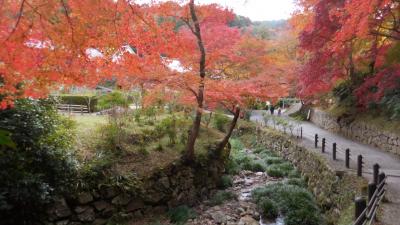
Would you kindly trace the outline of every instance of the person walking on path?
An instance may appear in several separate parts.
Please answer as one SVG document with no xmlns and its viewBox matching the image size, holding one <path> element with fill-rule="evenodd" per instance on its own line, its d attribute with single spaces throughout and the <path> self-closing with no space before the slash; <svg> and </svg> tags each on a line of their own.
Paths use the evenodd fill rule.
<svg viewBox="0 0 400 225">
<path fill-rule="evenodd" d="M 274 111 L 275 109 L 273 105 L 271 105 L 269 109 L 270 109 L 271 115 L 274 115 Z"/>
</svg>

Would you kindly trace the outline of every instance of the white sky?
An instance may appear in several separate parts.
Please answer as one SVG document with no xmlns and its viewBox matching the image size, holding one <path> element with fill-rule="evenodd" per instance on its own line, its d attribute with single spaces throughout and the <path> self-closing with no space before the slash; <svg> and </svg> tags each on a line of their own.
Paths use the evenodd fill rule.
<svg viewBox="0 0 400 225">
<path fill-rule="evenodd" d="M 232 9 L 236 14 L 248 17 L 253 21 L 268 20 L 274 20 L 285 19 L 289 18 L 291 14 L 295 8 L 294 4 L 294 0 L 196 0 L 196 3 L 205 4 L 213 3 L 217 3 L 221 5 Z M 135 2 L 142 3 L 148 3 L 153 0 L 135 0 Z M 168 0 L 161 0 L 166 1 Z M 177 2 L 183 2 L 182 1 Z"/>
<path fill-rule="evenodd" d="M 291 14 L 295 9 L 293 0 L 197 0 L 197 3 L 203 4 L 212 3 L 217 3 L 221 5 L 226 6 L 234 10 L 236 14 L 248 17 L 253 21 L 268 20 L 274 20 L 285 19 L 289 18 Z"/>
</svg>

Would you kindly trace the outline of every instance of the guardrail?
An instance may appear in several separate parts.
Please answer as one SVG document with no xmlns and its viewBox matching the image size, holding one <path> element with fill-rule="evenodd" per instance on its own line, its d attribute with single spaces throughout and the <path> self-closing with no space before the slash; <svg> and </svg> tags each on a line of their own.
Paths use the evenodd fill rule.
<svg viewBox="0 0 400 225">
<path fill-rule="evenodd" d="M 89 113 L 89 109 L 88 106 L 84 105 L 78 105 L 62 104 L 58 104 L 57 107 L 58 110 L 63 112 L 72 113 L 81 113 L 81 114 L 85 113 Z"/>
<path fill-rule="evenodd" d="M 356 221 L 352 225 L 371 225 L 376 220 L 376 216 L 377 210 L 380 204 L 384 198 L 386 191 L 386 181 L 387 177 L 384 173 L 380 173 L 378 177 L 378 185 L 374 182 L 369 183 L 368 188 L 368 205 L 365 197 L 359 197 L 355 199 L 355 215 Z"/>
</svg>

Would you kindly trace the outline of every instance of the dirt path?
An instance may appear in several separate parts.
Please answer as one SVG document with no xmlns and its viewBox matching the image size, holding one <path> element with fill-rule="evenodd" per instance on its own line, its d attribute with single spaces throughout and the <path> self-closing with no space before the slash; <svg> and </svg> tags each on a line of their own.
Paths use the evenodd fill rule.
<svg viewBox="0 0 400 225">
<path fill-rule="evenodd" d="M 359 154 L 363 155 L 365 164 L 364 165 L 363 176 L 364 176 L 371 180 L 372 176 L 372 166 L 377 162 L 381 167 L 381 171 L 388 175 L 387 186 L 387 192 L 386 197 L 389 201 L 382 205 L 382 223 L 385 225 L 399 225 L 400 205 L 400 157 L 396 155 L 386 152 L 377 148 L 354 141 L 334 133 L 323 129 L 310 122 L 296 122 L 297 128 L 294 129 L 294 136 L 300 135 L 300 131 L 299 127 L 302 127 L 303 137 L 299 142 L 309 149 L 319 153 L 327 158 L 332 167 L 338 170 L 342 170 L 356 173 L 356 159 Z M 351 151 L 351 162 L 350 169 L 346 169 L 344 163 L 345 151 L 348 147 Z M 252 113 L 251 120 L 262 123 L 264 120 L 262 115 L 263 111 L 256 111 Z M 334 141 L 337 145 L 337 160 L 333 160 L 332 153 L 332 144 Z M 321 153 L 321 142 L 322 138 L 326 138 L 326 148 L 325 153 Z M 319 147 L 315 149 L 314 142 L 314 137 L 317 133 L 319 137 Z M 284 119 L 294 124 L 294 121 L 287 117 L 283 116 Z"/>
</svg>

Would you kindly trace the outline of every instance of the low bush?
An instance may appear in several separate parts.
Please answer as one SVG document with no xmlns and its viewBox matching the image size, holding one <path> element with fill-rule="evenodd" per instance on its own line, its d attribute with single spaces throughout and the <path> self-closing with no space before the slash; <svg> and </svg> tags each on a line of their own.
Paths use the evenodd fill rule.
<svg viewBox="0 0 400 225">
<path fill-rule="evenodd" d="M 290 172 L 289 171 L 288 178 L 301 178 L 301 175 L 298 170 L 295 169 L 293 170 Z"/>
<path fill-rule="evenodd" d="M 103 95 L 98 98 L 97 108 L 102 110 L 105 109 L 109 109 L 117 106 L 124 107 L 124 108 L 128 107 L 130 102 L 128 99 L 128 95 L 118 91 L 113 91 L 113 92 Z"/>
<path fill-rule="evenodd" d="M 280 164 L 284 162 L 284 160 L 282 158 L 278 157 L 271 157 L 269 156 L 265 158 L 265 162 L 269 165 L 274 164 Z"/>
<path fill-rule="evenodd" d="M 253 190 L 252 195 L 253 200 L 255 201 L 259 209 L 263 209 L 264 206 L 269 210 L 272 206 L 271 205 L 275 204 L 277 208 L 278 213 L 274 215 L 282 214 L 285 218 L 285 225 L 319 225 L 324 224 L 320 211 L 318 207 L 312 194 L 302 187 L 280 183 L 275 184 L 269 185 L 264 187 Z M 264 203 L 268 200 L 274 203 Z"/>
<path fill-rule="evenodd" d="M 43 214 L 45 205 L 49 202 L 54 195 L 68 192 L 74 187 L 77 167 L 76 160 L 72 147 L 74 135 L 71 131 L 73 123 L 57 114 L 55 107 L 55 103 L 51 100 L 26 100 L 17 100 L 14 107 L 0 111 L 0 128 L 10 132 L 14 146 L 0 145 L 0 216 L 2 224 L 36 224 L 40 219 Z"/>
<path fill-rule="evenodd" d="M 232 157 L 231 155 L 225 166 L 225 171 L 227 174 L 234 175 L 238 174 L 240 171 L 240 166 Z"/>
<path fill-rule="evenodd" d="M 275 202 L 269 199 L 264 199 L 260 202 L 259 206 L 263 216 L 264 217 L 268 219 L 274 219 L 279 215 L 278 208 L 278 207 Z"/>
<path fill-rule="evenodd" d="M 232 200 L 237 198 L 237 195 L 235 193 L 228 191 L 218 191 L 210 200 L 210 205 L 214 206 L 216 205 L 220 205 L 224 203 L 226 201 Z"/>
<path fill-rule="evenodd" d="M 251 171 L 256 172 L 265 172 L 266 168 L 266 166 L 264 162 L 265 161 L 259 160 L 255 160 L 257 161 L 253 161 L 251 168 Z"/>
<path fill-rule="evenodd" d="M 225 189 L 233 186 L 233 181 L 231 176 L 227 175 L 223 175 L 218 183 L 218 187 L 222 189 Z"/>
<path fill-rule="evenodd" d="M 183 205 L 172 209 L 168 212 L 168 216 L 169 216 L 171 222 L 176 224 L 177 225 L 182 225 L 186 223 L 189 219 L 192 219 L 196 217 L 196 214 L 192 209 L 185 205 Z"/>
<path fill-rule="evenodd" d="M 286 181 L 287 184 L 301 187 L 306 187 L 306 181 L 305 183 L 304 179 L 300 178 L 291 178 Z"/>
<path fill-rule="evenodd" d="M 294 170 L 294 167 L 288 162 L 283 162 L 285 163 L 273 164 L 268 166 L 266 170 L 268 175 L 274 177 L 284 177 L 288 176 L 290 172 Z"/>
</svg>

